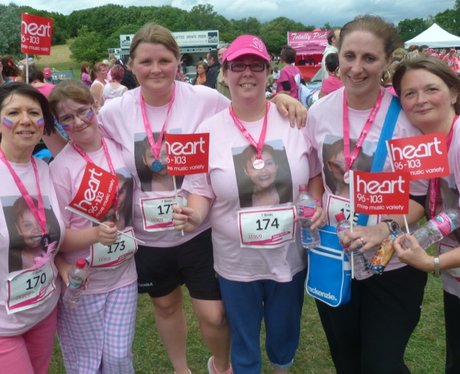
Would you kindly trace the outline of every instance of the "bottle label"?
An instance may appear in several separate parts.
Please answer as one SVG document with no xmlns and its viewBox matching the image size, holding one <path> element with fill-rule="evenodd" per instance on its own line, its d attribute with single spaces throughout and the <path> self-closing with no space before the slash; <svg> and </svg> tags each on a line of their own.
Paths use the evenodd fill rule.
<svg viewBox="0 0 460 374">
<path fill-rule="evenodd" d="M 316 210 L 316 207 L 304 206 L 297 206 L 297 215 L 299 218 L 303 218 L 310 219 L 314 214 Z"/>
<path fill-rule="evenodd" d="M 6 307 L 8 314 L 12 314 L 21 311 L 35 307 L 43 303 L 56 289 L 54 280 L 55 278 L 55 273 L 50 261 L 48 261 L 40 267 L 12 273 L 8 278 L 7 283 L 7 298 Z"/>
<path fill-rule="evenodd" d="M 448 235 L 455 229 L 451 220 L 449 216 L 442 212 L 434 218 L 433 217 L 432 222 L 436 225 L 438 229 L 441 233 L 443 237 L 447 236 Z"/>
<path fill-rule="evenodd" d="M 273 208 L 259 209 L 261 208 L 251 209 L 242 209 L 237 211 L 238 228 L 240 239 L 240 246 L 243 248 L 276 248 L 295 240 L 295 225 L 294 221 L 295 215 L 295 206 L 278 206 Z"/>
</svg>

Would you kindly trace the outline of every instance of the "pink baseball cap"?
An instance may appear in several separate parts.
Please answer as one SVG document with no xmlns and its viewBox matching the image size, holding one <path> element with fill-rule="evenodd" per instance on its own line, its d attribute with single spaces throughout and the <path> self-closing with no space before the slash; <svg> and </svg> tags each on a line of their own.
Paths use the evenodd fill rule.
<svg viewBox="0 0 460 374">
<path fill-rule="evenodd" d="M 223 58 L 223 62 L 232 61 L 243 55 L 254 55 L 260 57 L 266 61 L 266 62 L 270 62 L 271 58 L 267 51 L 266 47 L 264 43 L 259 37 L 252 35 L 241 35 L 235 39 L 224 53 Z"/>
</svg>

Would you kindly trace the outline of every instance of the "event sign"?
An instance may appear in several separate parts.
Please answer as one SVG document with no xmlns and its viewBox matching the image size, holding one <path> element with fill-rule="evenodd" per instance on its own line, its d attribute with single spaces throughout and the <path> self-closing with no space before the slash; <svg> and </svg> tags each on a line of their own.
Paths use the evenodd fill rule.
<svg viewBox="0 0 460 374">
<path fill-rule="evenodd" d="M 389 152 L 393 165 L 395 171 L 410 172 L 410 179 L 428 179 L 446 176 L 450 174 L 445 134 L 439 133 L 433 133 L 424 135 L 399 139 L 389 140 L 388 142 Z"/>
<path fill-rule="evenodd" d="M 28 54 L 39 55 L 50 55 L 51 51 L 53 19 L 44 17 L 31 15 L 26 13 L 21 13 L 21 52 Z"/>
<path fill-rule="evenodd" d="M 209 147 L 209 133 L 199 133 L 195 134 L 166 134 L 165 139 L 166 149 L 168 157 L 168 165 L 167 163 L 168 174 L 178 176 L 190 174 L 207 173 L 208 171 Z"/>
<path fill-rule="evenodd" d="M 373 214 L 407 214 L 409 209 L 409 173 L 405 172 L 383 172 L 379 173 L 363 172 L 353 171 L 354 195 L 354 208 L 356 213 Z"/>
<path fill-rule="evenodd" d="M 111 207 L 117 191 L 118 189 L 118 179 L 116 176 L 109 172 L 92 163 L 88 163 L 85 169 L 83 177 L 79 188 L 74 198 L 69 204 L 70 207 L 80 212 L 97 220 L 100 220 L 105 217 Z"/>
</svg>

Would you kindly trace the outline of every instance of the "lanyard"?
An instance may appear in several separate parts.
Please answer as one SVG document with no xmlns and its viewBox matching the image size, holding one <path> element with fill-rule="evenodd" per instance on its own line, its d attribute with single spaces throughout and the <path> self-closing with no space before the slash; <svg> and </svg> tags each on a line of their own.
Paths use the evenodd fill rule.
<svg viewBox="0 0 460 374">
<path fill-rule="evenodd" d="M 110 172 L 115 176 L 116 176 L 116 172 L 110 156 L 106 142 L 104 138 L 105 137 L 101 137 L 101 141 L 103 150 Z M 85 151 L 75 143 L 72 141 L 70 143 L 75 150 L 84 158 L 87 163 L 94 163 L 86 151 Z M 114 208 L 117 209 L 118 205 L 118 190 L 117 190 L 113 203 Z"/>
<path fill-rule="evenodd" d="M 10 163 L 6 158 L 2 150 L 0 148 L 0 158 L 5 164 L 14 180 L 16 185 L 30 210 L 40 227 L 42 232 L 43 238 L 47 237 L 46 218 L 44 206 L 43 199 L 41 192 L 39 181 L 38 171 L 35 159 L 32 156 L 31 163 L 33 168 L 37 189 L 37 206 L 35 206 L 34 202 L 31 196 Z M 44 241 L 43 244 L 48 245 L 47 241 Z"/>
<path fill-rule="evenodd" d="M 439 193 L 440 183 L 440 178 L 434 178 L 430 180 L 429 202 L 430 218 L 434 217 L 436 213 L 437 199 L 442 199 Z M 453 136 L 454 127 L 457 120 L 459 116 L 455 115 L 450 129 L 446 139 L 447 152 L 449 152 Z"/>
<path fill-rule="evenodd" d="M 346 166 L 346 170 L 349 171 L 352 167 L 358 156 L 360 152 L 365 139 L 373 123 L 380 108 L 384 93 L 384 89 L 381 89 L 378 97 L 376 102 L 373 107 L 357 141 L 354 148 L 352 154 L 350 151 L 350 127 L 348 107 L 347 100 L 346 91 L 344 91 L 343 96 L 343 119 L 344 155 Z"/>
<path fill-rule="evenodd" d="M 147 137 L 152 151 L 155 159 L 150 168 L 155 172 L 159 172 L 164 168 L 163 164 L 159 160 L 161 148 L 162 143 L 166 129 L 167 121 L 169 117 L 171 109 L 175 99 L 175 87 L 174 85 L 172 95 L 168 105 L 166 117 L 164 122 L 159 136 L 156 143 L 153 136 L 150 122 L 147 115 L 145 101 L 140 90 L 140 102 L 143 121 L 144 126 Z"/>
<path fill-rule="evenodd" d="M 262 152 L 265 140 L 267 129 L 267 122 L 268 114 L 270 103 L 266 101 L 264 118 L 261 132 L 257 143 L 241 122 L 234 111 L 232 105 L 230 106 L 229 111 L 231 117 L 236 125 L 243 135 L 256 150 L 256 158 L 253 162 L 253 167 L 258 170 L 262 169 L 264 166 L 264 162 L 262 158 Z"/>
</svg>

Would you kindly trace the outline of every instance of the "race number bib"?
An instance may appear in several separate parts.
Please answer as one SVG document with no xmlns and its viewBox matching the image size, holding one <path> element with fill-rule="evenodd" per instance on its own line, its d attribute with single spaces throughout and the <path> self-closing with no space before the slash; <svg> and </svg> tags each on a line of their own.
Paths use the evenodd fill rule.
<svg viewBox="0 0 460 374">
<path fill-rule="evenodd" d="M 134 232 L 132 228 L 123 230 L 123 232 L 133 238 L 124 235 L 120 235 L 115 243 L 107 246 L 99 243 L 92 245 L 90 249 L 90 258 L 89 263 L 90 267 L 106 269 L 117 267 L 132 257 L 137 250 L 137 243 L 134 239 Z"/>
<path fill-rule="evenodd" d="M 6 307 L 8 314 L 12 314 L 21 311 L 33 308 L 41 304 L 54 292 L 56 288 L 54 280 L 55 278 L 55 272 L 51 261 L 48 261 L 36 269 L 29 269 L 22 271 L 19 273 L 16 272 L 11 274 L 8 278 L 7 283 L 7 302 Z"/>
<path fill-rule="evenodd" d="M 327 219 L 328 225 L 336 227 L 337 223 L 335 216 L 338 212 L 343 212 L 348 221 L 351 213 L 351 209 L 350 200 L 340 196 L 329 194 L 326 205 Z M 377 215 L 370 215 L 367 226 L 378 224 Z M 359 213 L 354 213 L 353 221 L 356 226 Z"/>
<path fill-rule="evenodd" d="M 446 272 L 458 282 L 460 282 L 460 267 L 456 267 L 458 268 L 447 269 L 449 270 L 443 270 L 443 272 Z M 441 254 L 444 253 L 448 252 L 454 249 L 454 246 L 449 245 L 444 243 L 440 243 L 439 246 L 439 251 Z"/>
<path fill-rule="evenodd" d="M 172 221 L 173 205 L 177 204 L 183 206 L 184 200 L 182 197 L 174 198 L 176 197 L 168 197 L 166 198 L 153 198 L 141 199 L 140 202 L 143 219 L 144 230 L 148 232 L 153 232 L 170 230 L 174 230 L 173 222 Z"/>
<path fill-rule="evenodd" d="M 238 227 L 240 238 L 240 246 L 252 248 L 276 248 L 281 246 L 286 243 L 291 242 L 295 240 L 295 225 L 294 221 L 295 215 L 295 208 L 292 206 L 288 207 L 279 207 L 253 210 L 245 209 L 238 211 Z"/>
</svg>

